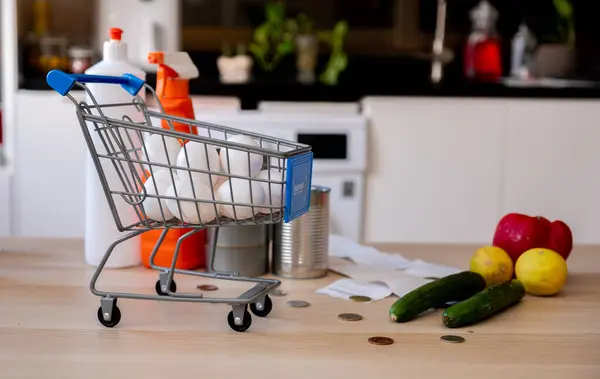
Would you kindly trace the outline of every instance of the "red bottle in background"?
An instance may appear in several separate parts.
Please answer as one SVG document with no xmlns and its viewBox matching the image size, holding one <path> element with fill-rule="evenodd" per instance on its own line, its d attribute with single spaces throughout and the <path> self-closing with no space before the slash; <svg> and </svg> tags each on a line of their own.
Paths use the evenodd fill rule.
<svg viewBox="0 0 600 379">
<path fill-rule="evenodd" d="M 498 13 L 487 0 L 481 0 L 479 4 L 471 10 L 470 15 L 472 22 L 473 29 L 466 43 L 464 54 L 464 73 L 467 78 L 477 81 L 494 82 L 498 81 L 502 74 L 500 43 L 496 33 L 495 27 Z"/>
</svg>

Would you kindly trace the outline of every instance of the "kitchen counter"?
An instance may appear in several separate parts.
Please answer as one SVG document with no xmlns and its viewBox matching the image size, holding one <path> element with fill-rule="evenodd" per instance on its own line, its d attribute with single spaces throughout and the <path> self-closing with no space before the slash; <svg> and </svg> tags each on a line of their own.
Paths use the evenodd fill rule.
<svg viewBox="0 0 600 379">
<path fill-rule="evenodd" d="M 543 99 L 600 99 L 600 83 L 589 81 L 574 81 L 568 84 L 550 85 L 540 84 L 470 83 L 460 80 L 446 81 L 438 85 L 424 80 L 374 79 L 364 76 L 353 82 L 344 81 L 335 86 L 329 86 L 318 83 L 305 85 L 296 82 L 291 78 L 280 78 L 265 80 L 258 80 L 245 84 L 222 84 L 218 80 L 202 78 L 190 81 L 190 94 L 200 96 L 226 96 L 239 98 L 242 109 L 257 109 L 259 102 L 266 101 L 306 102 L 358 102 L 366 96 L 433 97 L 470 98 L 506 98 Z M 29 90 L 52 90 L 43 79 L 25 79 L 19 88 Z M 147 83 L 155 88 L 156 74 L 147 74 Z"/>
<path fill-rule="evenodd" d="M 314 290 L 336 279 L 335 273 L 318 280 L 284 280 L 281 288 L 288 292 L 287 297 L 273 297 L 274 309 L 265 320 L 254 316 L 251 328 L 245 333 L 232 332 L 226 322 L 228 307 L 219 305 L 123 300 L 118 301 L 123 315 L 121 323 L 112 330 L 101 326 L 95 317 L 100 300 L 89 292 L 88 282 L 93 270 L 83 263 L 81 240 L 0 240 L 0 307 L 0 358 L 3 378 L 118 378 L 122 377 L 153 378 L 199 377 L 204 378 L 392 378 L 466 378 L 478 375 L 487 378 L 600 378 L 600 247 L 577 247 L 569 261 L 571 274 L 567 285 L 559 296 L 548 298 L 528 296 L 517 306 L 485 322 L 453 332 L 442 325 L 438 311 L 405 324 L 393 324 L 386 316 L 395 297 L 368 304 L 351 302 L 315 294 Z M 381 249 L 399 252 L 409 257 L 465 268 L 474 246 L 424 246 L 390 245 Z M 158 272 L 140 268 L 107 271 L 100 279 L 99 287 L 152 293 Z M 219 281 L 218 295 L 229 295 L 243 292 L 242 283 Z M 179 291 L 194 291 L 201 279 L 176 276 Z M 389 346 L 375 346 L 366 342 L 370 336 L 389 336 L 396 342 Z M 343 311 L 363 314 L 364 320 L 352 323 L 338 320 L 337 315 Z M 444 334 L 458 334 L 467 338 L 464 344 L 446 344 L 438 338 Z M 309 308 L 289 308 L 284 302 L 291 299 L 301 299 L 312 303 Z"/>
</svg>

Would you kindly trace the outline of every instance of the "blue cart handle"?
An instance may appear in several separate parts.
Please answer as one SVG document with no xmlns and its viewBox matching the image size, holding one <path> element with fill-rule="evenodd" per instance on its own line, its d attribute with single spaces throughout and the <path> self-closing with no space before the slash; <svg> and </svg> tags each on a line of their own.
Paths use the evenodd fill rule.
<svg viewBox="0 0 600 379">
<path fill-rule="evenodd" d="M 46 79 L 48 84 L 57 92 L 61 95 L 64 96 L 70 91 L 77 82 L 82 83 L 94 83 L 119 84 L 129 93 L 134 96 L 142 89 L 145 83 L 143 80 L 131 74 L 125 74 L 121 76 L 108 76 L 98 75 L 76 74 L 69 74 L 59 70 L 51 70 L 47 75 Z"/>
</svg>

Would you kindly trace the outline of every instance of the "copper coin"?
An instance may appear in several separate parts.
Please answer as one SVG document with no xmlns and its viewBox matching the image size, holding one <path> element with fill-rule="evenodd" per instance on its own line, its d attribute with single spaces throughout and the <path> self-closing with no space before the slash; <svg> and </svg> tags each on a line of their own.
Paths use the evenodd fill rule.
<svg viewBox="0 0 600 379">
<path fill-rule="evenodd" d="M 390 338 L 386 337 L 377 336 L 373 337 L 370 337 L 368 340 L 369 343 L 376 345 L 390 345 L 394 343 L 394 340 Z"/>
<path fill-rule="evenodd" d="M 338 315 L 338 318 L 345 321 L 359 321 L 363 319 L 363 316 L 353 313 L 343 313 Z"/>
<path fill-rule="evenodd" d="M 355 302 L 370 302 L 372 299 L 370 297 L 366 296 L 352 295 L 354 296 L 350 296 L 350 299 Z"/>
<path fill-rule="evenodd" d="M 445 336 L 441 336 L 440 339 L 445 342 L 452 343 L 461 343 L 465 342 L 465 339 L 463 337 L 454 335 L 443 335 Z"/>
<path fill-rule="evenodd" d="M 197 289 L 205 291 L 213 291 L 218 290 L 218 287 L 215 285 L 207 284 L 203 284 L 205 285 L 199 285 L 198 284 Z"/>
</svg>

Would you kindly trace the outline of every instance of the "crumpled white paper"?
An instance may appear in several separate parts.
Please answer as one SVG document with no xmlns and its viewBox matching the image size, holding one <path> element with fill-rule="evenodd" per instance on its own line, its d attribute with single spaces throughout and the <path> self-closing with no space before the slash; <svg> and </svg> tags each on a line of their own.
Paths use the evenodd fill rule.
<svg viewBox="0 0 600 379">
<path fill-rule="evenodd" d="M 318 289 L 316 293 L 326 294 L 333 297 L 349 299 L 352 295 L 368 296 L 375 300 L 380 300 L 393 294 L 401 297 L 407 293 L 433 280 L 462 271 L 458 268 L 430 263 L 419 259 L 415 260 L 410 260 L 399 254 L 390 254 L 382 252 L 372 247 L 364 246 L 358 244 L 346 237 L 335 235 L 330 235 L 329 244 L 330 249 L 329 256 L 332 257 L 349 259 L 352 263 L 346 262 L 330 265 L 331 270 L 350 278 L 341 279 L 324 288 Z"/>
<path fill-rule="evenodd" d="M 332 283 L 328 286 L 317 290 L 316 293 L 322 294 L 326 294 L 333 297 L 345 299 L 349 299 L 352 295 L 366 296 L 370 297 L 372 301 L 384 299 L 392 294 L 392 292 L 388 286 L 382 283 L 372 282 L 374 283 L 365 283 L 349 278 L 343 278 L 345 279 L 340 279 Z"/>
</svg>

